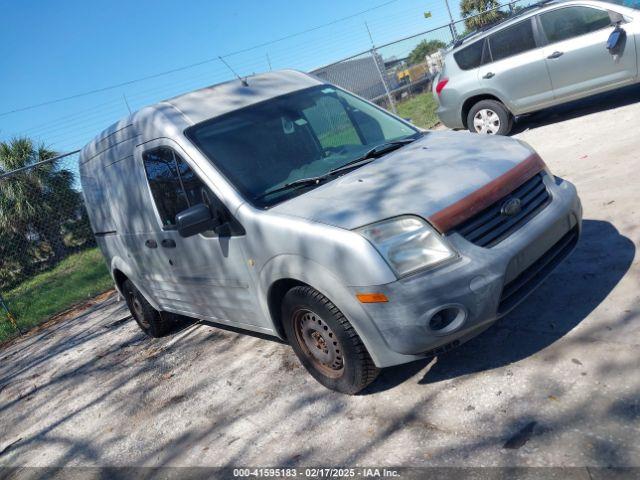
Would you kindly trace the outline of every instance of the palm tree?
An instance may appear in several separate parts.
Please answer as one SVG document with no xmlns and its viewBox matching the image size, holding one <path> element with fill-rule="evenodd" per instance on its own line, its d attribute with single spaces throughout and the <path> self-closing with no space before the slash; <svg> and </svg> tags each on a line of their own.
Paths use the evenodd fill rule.
<svg viewBox="0 0 640 480">
<path fill-rule="evenodd" d="M 504 12 L 495 9 L 501 6 L 499 0 L 462 0 L 460 4 L 461 15 L 465 19 L 464 23 L 467 30 L 470 31 L 476 30 L 486 25 L 494 23 L 504 17 Z"/>
<path fill-rule="evenodd" d="M 74 179 L 72 172 L 58 168 L 56 160 L 15 174 L 0 180 L 0 230 L 25 239 L 38 239 L 46 243 L 54 257 L 59 260 L 67 254 L 67 248 L 64 244 L 61 225 L 76 210 L 78 203 L 78 193 L 72 188 Z M 0 174 L 10 172 L 17 169 L 30 166 L 41 161 L 54 158 L 57 153 L 41 145 L 36 146 L 32 140 L 27 138 L 16 138 L 6 142 L 0 142 Z"/>
</svg>

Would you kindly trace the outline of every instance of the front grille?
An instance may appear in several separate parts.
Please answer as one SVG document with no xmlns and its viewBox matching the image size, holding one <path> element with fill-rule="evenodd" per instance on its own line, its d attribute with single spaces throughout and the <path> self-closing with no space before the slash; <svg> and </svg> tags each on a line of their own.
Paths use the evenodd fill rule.
<svg viewBox="0 0 640 480">
<path fill-rule="evenodd" d="M 529 267 L 522 272 L 515 278 L 505 285 L 502 292 L 498 309 L 498 314 L 503 315 L 513 308 L 537 286 L 574 248 L 578 240 L 578 227 L 576 226 L 566 234 Z"/>
<path fill-rule="evenodd" d="M 507 237 L 527 222 L 547 205 L 550 200 L 550 195 L 544 183 L 542 174 L 537 174 L 508 195 L 472 217 L 461 224 L 456 229 L 465 239 L 481 247 L 492 247 Z M 503 205 L 510 199 L 519 199 L 521 209 L 519 213 L 509 216 L 501 212 Z"/>
</svg>

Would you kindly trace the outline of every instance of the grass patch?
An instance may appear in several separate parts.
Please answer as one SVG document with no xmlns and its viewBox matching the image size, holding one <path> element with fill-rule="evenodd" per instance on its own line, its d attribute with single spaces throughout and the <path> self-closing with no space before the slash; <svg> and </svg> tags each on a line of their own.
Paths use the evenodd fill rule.
<svg viewBox="0 0 640 480">
<path fill-rule="evenodd" d="M 425 92 L 397 103 L 396 107 L 399 116 L 405 118 L 409 118 L 414 125 L 424 128 L 433 128 L 439 121 L 436 112 L 438 106 L 436 101 L 431 92 Z"/>
<path fill-rule="evenodd" d="M 42 323 L 54 315 L 80 302 L 112 288 L 113 283 L 101 253 L 98 248 L 95 248 L 71 255 L 50 270 L 36 275 L 7 292 L 3 292 L 5 301 L 23 331 Z M 18 335 L 6 316 L 4 311 L 0 310 L 0 342 Z"/>
</svg>

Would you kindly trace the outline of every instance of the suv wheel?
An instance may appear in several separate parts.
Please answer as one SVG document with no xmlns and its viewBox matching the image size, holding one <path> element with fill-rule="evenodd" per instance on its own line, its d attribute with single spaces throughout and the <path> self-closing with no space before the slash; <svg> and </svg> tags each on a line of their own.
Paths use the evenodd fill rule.
<svg viewBox="0 0 640 480">
<path fill-rule="evenodd" d="M 174 325 L 168 318 L 164 317 L 162 313 L 154 309 L 130 280 L 126 280 L 123 285 L 123 293 L 128 307 L 133 317 L 140 328 L 143 332 L 152 337 L 160 337 L 165 335 L 171 331 Z"/>
<path fill-rule="evenodd" d="M 469 112 L 467 118 L 467 125 L 470 132 L 475 133 L 493 135 L 507 135 L 511 129 L 513 124 L 513 117 L 511 114 L 501 102 L 494 100 L 482 100 L 474 105 Z"/>
<path fill-rule="evenodd" d="M 304 367 L 320 383 L 329 389 L 348 394 L 355 394 L 374 381 L 379 372 L 357 333 L 347 319 L 333 303 L 312 287 L 294 287 L 285 295 L 282 308 L 284 330 L 291 346 Z"/>
</svg>

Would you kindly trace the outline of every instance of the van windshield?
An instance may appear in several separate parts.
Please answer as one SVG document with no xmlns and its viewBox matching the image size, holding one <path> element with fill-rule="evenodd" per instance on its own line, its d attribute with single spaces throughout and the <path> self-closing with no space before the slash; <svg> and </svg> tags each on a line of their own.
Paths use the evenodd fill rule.
<svg viewBox="0 0 640 480">
<path fill-rule="evenodd" d="M 290 188 L 281 188 L 300 180 L 325 176 L 330 172 L 367 154 L 373 148 L 391 142 L 415 139 L 422 134 L 416 129 L 385 112 L 337 88 L 324 85 L 294 92 L 211 119 L 187 129 L 186 135 L 255 207 L 267 208 L 316 187 L 323 182 L 300 182 Z M 327 177 L 326 182 L 332 179 L 336 177 Z"/>
</svg>

